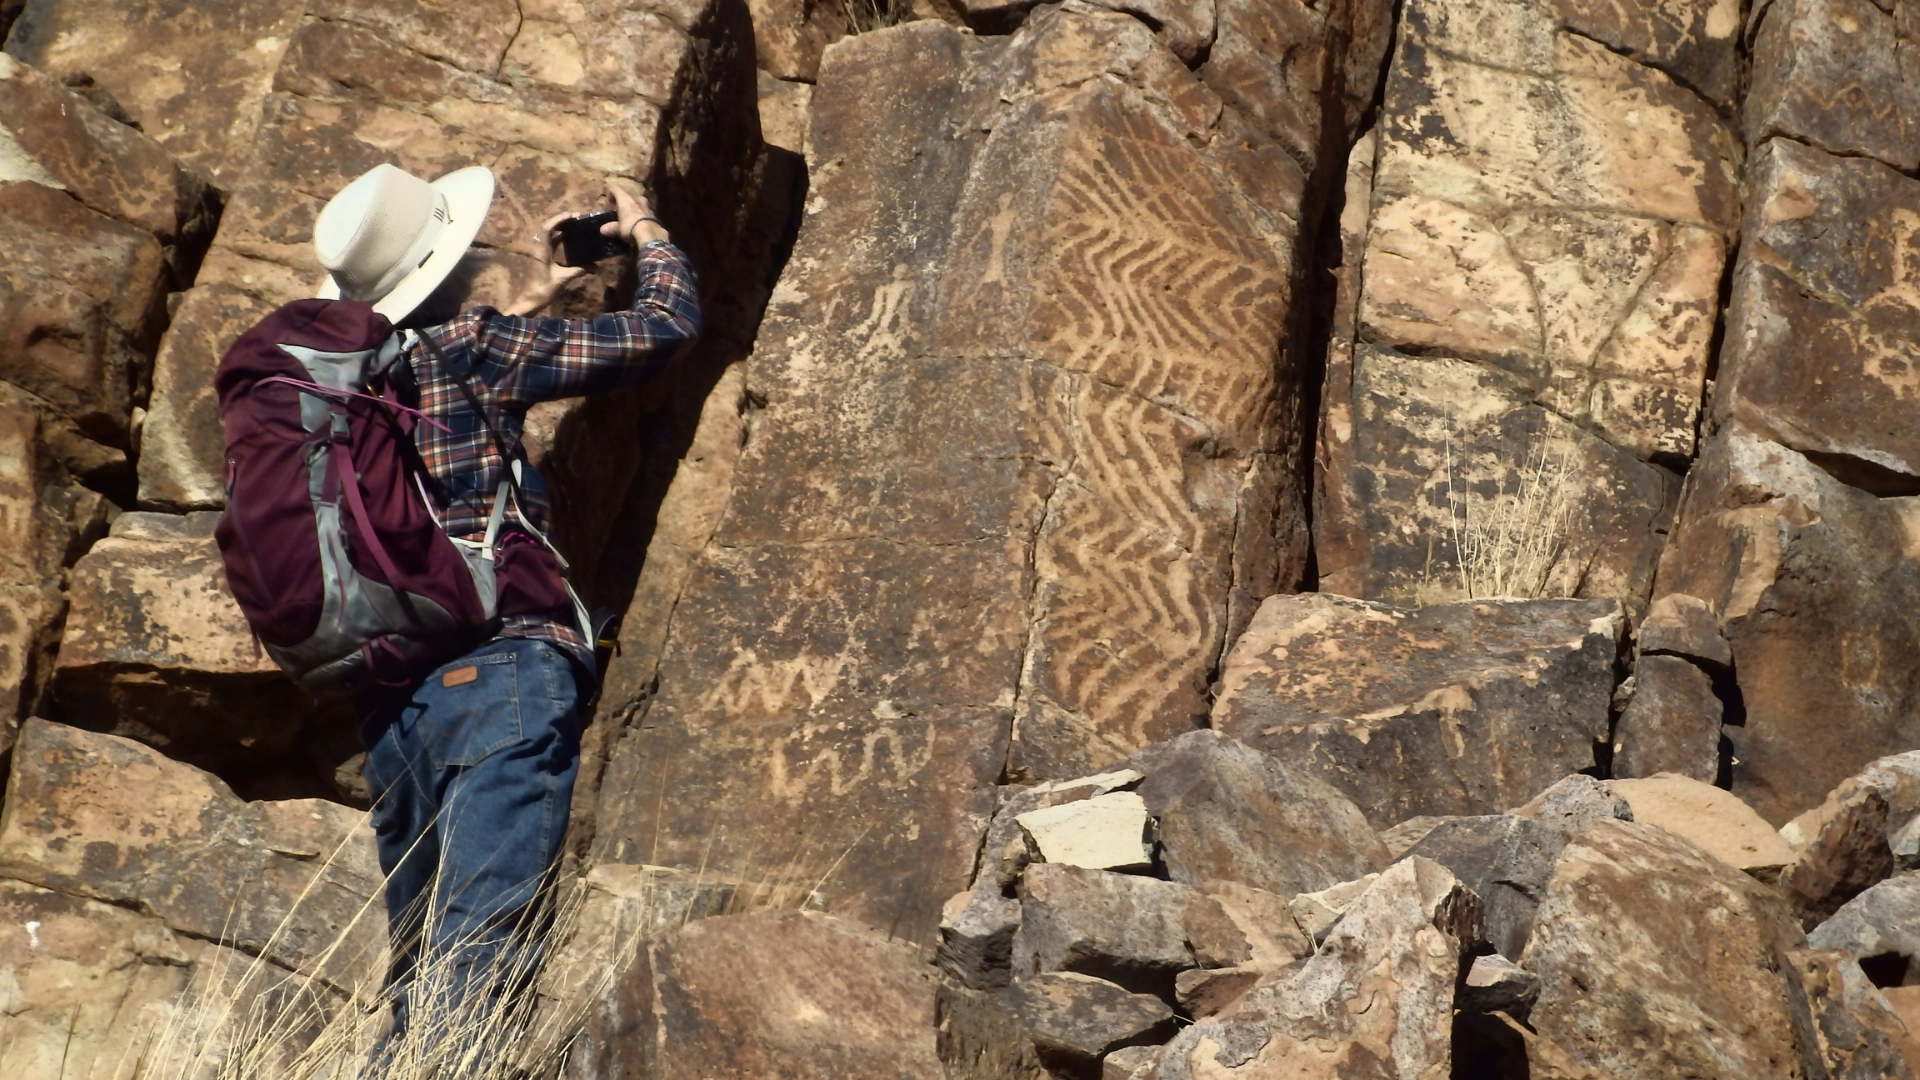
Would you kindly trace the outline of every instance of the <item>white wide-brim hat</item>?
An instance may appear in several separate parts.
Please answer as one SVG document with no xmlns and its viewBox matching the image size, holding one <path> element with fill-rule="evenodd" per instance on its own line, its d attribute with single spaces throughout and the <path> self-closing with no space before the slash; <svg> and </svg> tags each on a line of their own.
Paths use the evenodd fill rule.
<svg viewBox="0 0 1920 1080">
<path fill-rule="evenodd" d="M 494 175 L 484 166 L 465 167 L 429 183 L 391 164 L 381 164 L 351 182 L 323 207 L 314 226 L 314 245 L 321 264 L 330 272 L 317 294 L 318 298 L 369 301 L 376 311 L 397 323 L 434 292 L 462 258 L 483 224 L 494 193 Z"/>
</svg>

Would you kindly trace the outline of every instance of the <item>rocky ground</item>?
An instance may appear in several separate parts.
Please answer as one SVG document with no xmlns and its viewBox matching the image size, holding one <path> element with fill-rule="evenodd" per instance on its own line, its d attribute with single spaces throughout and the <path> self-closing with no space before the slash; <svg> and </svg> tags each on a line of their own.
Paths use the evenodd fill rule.
<svg viewBox="0 0 1920 1080">
<path fill-rule="evenodd" d="M 384 949 L 355 740 L 338 706 L 310 701 L 253 650 L 212 544 L 224 470 L 210 375 L 227 340 L 319 279 L 309 229 L 327 195 L 382 160 L 428 175 L 483 162 L 501 183 L 474 269 L 476 301 L 501 301 L 533 268 L 533 222 L 620 177 L 644 183 L 699 268 L 710 333 L 694 358 L 656 386 L 536 410 L 532 444 L 561 501 L 560 535 L 591 604 L 627 613 L 587 741 L 567 860 L 569 919 L 540 990 L 569 1077 L 1372 1078 L 1859 1080 L 1920 1074 L 1920 347 L 1920 36 L 1905 0 L 1076 0 L 1040 5 L 993 0 L 212 0 L 0 0 L 0 759 L 0 1076 L 25 1080 L 206 1075 L 185 1049 L 224 1037 L 207 1003 L 304 1002 L 290 1048 L 334 1022 L 378 1030 L 366 998 Z M 632 286 L 609 271 L 564 298 L 566 312 L 602 311 Z"/>
</svg>

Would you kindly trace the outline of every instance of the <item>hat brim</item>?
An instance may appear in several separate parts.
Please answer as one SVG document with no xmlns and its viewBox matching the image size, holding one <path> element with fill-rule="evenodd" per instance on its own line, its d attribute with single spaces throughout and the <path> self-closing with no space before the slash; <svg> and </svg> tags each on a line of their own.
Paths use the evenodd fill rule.
<svg viewBox="0 0 1920 1080">
<path fill-rule="evenodd" d="M 445 197 L 451 219 L 443 228 L 432 252 L 424 262 L 372 305 L 373 309 L 393 322 L 401 321 L 433 293 L 459 263 L 483 225 L 494 194 L 495 182 L 492 172 L 486 166 L 473 166 L 452 172 L 431 183 Z M 316 294 L 319 299 L 339 299 L 339 283 L 329 274 Z"/>
</svg>

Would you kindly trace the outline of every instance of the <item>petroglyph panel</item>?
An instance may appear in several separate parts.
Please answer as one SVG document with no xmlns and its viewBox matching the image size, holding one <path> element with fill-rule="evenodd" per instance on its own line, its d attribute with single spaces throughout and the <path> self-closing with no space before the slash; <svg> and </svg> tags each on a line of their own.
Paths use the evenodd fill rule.
<svg viewBox="0 0 1920 1080">
<path fill-rule="evenodd" d="M 1026 331 L 1040 358 L 1126 390 L 1213 425 L 1228 452 L 1248 453 L 1272 439 L 1270 420 L 1289 271 L 1254 239 L 1250 215 L 1217 188 L 1205 159 L 1150 113 L 1147 103 L 1108 86 L 1088 92 L 1057 120 L 1072 126 L 1072 136 L 1062 140 L 1062 162 L 1044 218 L 1043 248 L 1052 258 L 1036 275 L 1034 309 Z"/>
<path fill-rule="evenodd" d="M 632 632 L 658 666 L 609 676 L 625 697 L 608 705 L 633 723 L 610 753 L 595 845 L 600 859 L 721 865 L 749 874 L 758 852 L 827 851 L 847 857 L 821 898 L 914 937 L 930 930 L 949 868 L 970 865 L 987 787 L 1007 775 L 1039 779 L 1075 776 L 1202 722 L 1233 609 L 1243 620 L 1299 559 L 1301 509 L 1284 455 L 1293 243 L 1238 185 L 1260 159 L 1224 131 L 1230 108 L 1133 17 L 1064 7 L 1039 13 L 1009 38 L 974 38 L 931 20 L 847 39 L 825 54 L 815 100 L 807 215 L 748 368 L 745 442 L 724 516 L 705 550 L 693 555 L 668 626 Z"/>
<path fill-rule="evenodd" d="M 1671 4 L 1632 19 L 1619 12 L 1573 12 L 1544 1 L 1448 4 L 1420 0 L 1409 4 L 1384 106 L 1358 315 L 1360 340 L 1412 354 L 1459 357 L 1511 370 L 1531 397 L 1644 459 L 1683 460 L 1692 454 L 1727 249 L 1737 222 L 1740 148 L 1722 116 L 1668 70 L 1722 82 L 1734 59 L 1732 30 L 1711 3 Z"/>
</svg>

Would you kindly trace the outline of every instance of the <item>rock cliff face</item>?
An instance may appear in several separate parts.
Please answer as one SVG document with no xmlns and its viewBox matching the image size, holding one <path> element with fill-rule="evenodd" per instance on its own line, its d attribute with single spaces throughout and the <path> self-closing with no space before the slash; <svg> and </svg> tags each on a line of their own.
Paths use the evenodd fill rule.
<svg viewBox="0 0 1920 1080">
<path fill-rule="evenodd" d="M 528 442 L 559 498 L 558 538 L 591 605 L 626 614 L 585 742 L 554 948 L 510 1066 L 540 1077 L 1443 1077 L 1910 1078 L 1920 1066 L 1920 764 L 1920 443 L 1911 432 L 1920 341 L 1920 96 L 1911 12 L 1896 0 L 1404 0 L 1063 0 L 231 0 L 183 7 L 118 0 L 0 0 L 0 747 L 0 1076 L 41 1078 L 349 1074 L 379 1032 L 380 903 L 351 724 L 256 654 L 210 539 L 225 496 L 213 363 L 246 325 L 317 285 L 312 218 L 344 181 L 382 161 L 428 175 L 486 163 L 501 190 L 462 276 L 472 302 L 502 302 L 535 270 L 535 222 L 620 180 L 644 184 L 698 269 L 709 333 L 688 362 L 650 387 L 537 408 Z M 568 292 L 562 314 L 603 311 L 632 286 L 609 270 Z"/>
</svg>

